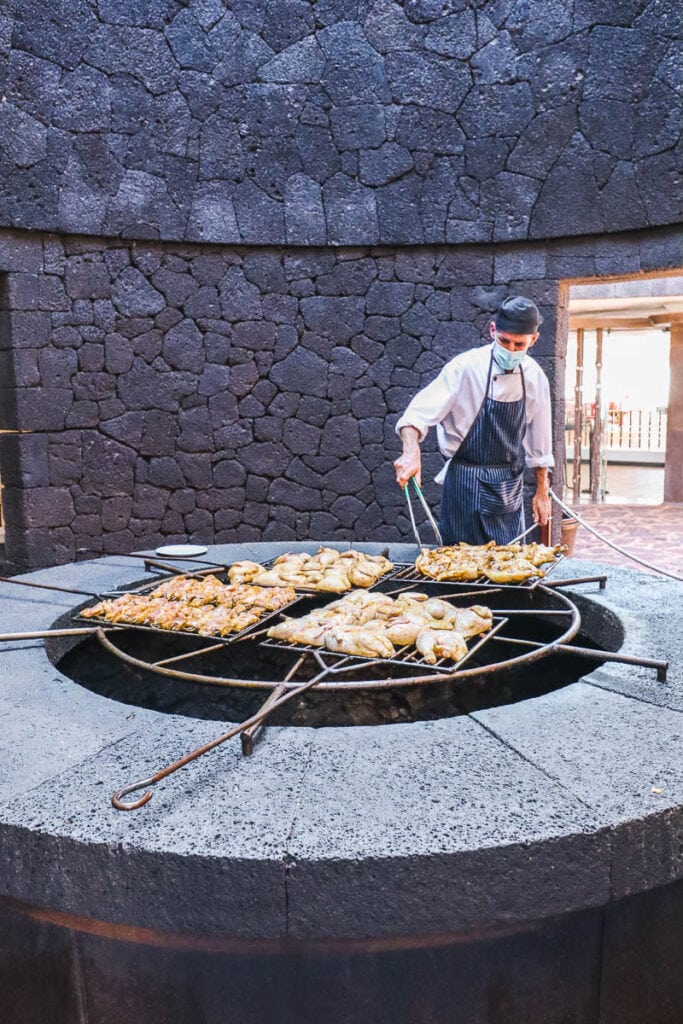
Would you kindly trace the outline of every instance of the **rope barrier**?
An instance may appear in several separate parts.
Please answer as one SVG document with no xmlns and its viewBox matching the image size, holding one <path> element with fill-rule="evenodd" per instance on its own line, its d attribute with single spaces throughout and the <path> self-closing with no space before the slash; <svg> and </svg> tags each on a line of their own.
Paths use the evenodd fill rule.
<svg viewBox="0 0 683 1024">
<path fill-rule="evenodd" d="M 683 582 L 683 577 L 654 565 L 634 555 L 605 537 L 590 525 L 574 510 L 567 506 L 550 488 L 549 492 L 551 496 L 560 508 L 601 541 L 618 552 L 635 562 L 663 576 L 671 578 L 679 582 Z"/>
</svg>

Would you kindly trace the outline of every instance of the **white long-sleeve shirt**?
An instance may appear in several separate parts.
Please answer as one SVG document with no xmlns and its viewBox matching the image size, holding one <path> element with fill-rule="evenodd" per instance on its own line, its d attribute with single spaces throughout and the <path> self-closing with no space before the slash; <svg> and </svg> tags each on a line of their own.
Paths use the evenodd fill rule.
<svg viewBox="0 0 683 1024">
<path fill-rule="evenodd" d="M 490 344 L 460 354 L 447 363 L 437 377 L 417 394 L 397 423 L 396 430 L 399 435 L 402 427 L 411 426 L 419 431 L 421 443 L 431 426 L 436 426 L 439 448 L 446 459 L 450 460 L 457 452 L 480 410 L 484 398 L 492 348 Z M 527 467 L 553 467 L 551 411 L 549 383 L 539 364 L 528 354 L 522 364 L 526 394 L 526 432 L 523 443 Z M 493 361 L 490 396 L 499 401 L 516 401 L 523 397 L 523 391 L 520 369 L 507 374 Z M 443 483 L 449 463 L 436 477 L 436 482 Z"/>
</svg>

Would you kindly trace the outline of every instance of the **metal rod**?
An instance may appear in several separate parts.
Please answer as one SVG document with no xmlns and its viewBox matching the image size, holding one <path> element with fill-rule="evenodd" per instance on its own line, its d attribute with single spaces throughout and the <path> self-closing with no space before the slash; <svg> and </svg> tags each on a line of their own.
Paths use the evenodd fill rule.
<svg viewBox="0 0 683 1024">
<path fill-rule="evenodd" d="M 586 520 L 575 511 L 570 508 L 550 489 L 549 492 L 552 498 L 555 500 L 562 510 L 566 512 L 578 521 L 580 525 L 584 527 L 591 533 L 608 546 L 612 548 L 638 564 L 650 569 L 658 574 L 683 583 L 683 576 L 670 572 L 652 564 L 630 553 L 626 550 L 606 538 L 586 522 Z"/>
<path fill-rule="evenodd" d="M 599 589 L 604 590 L 606 585 L 607 575 L 593 575 L 591 576 L 568 578 L 548 582 L 544 582 L 544 586 L 549 589 L 554 589 L 566 586 L 594 582 L 599 582 Z"/>
<path fill-rule="evenodd" d="M 138 809 L 148 802 L 153 796 L 151 787 L 189 763 L 252 726 L 260 723 L 277 708 L 312 688 L 329 672 L 326 667 L 311 680 L 287 692 L 268 707 L 263 707 L 255 714 L 217 738 L 191 752 L 172 764 L 146 779 L 140 780 L 121 788 L 112 795 L 111 802 L 116 809 L 126 811 Z M 123 798 L 144 787 L 146 791 L 138 799 L 126 802 Z"/>
<path fill-rule="evenodd" d="M 564 616 L 573 614 L 571 610 L 545 610 L 541 609 L 533 610 L 511 609 L 495 609 L 495 614 L 508 616 L 513 615 L 528 615 L 537 616 L 541 615 L 552 616 Z"/>
<path fill-rule="evenodd" d="M 60 592 L 98 598 L 100 595 L 94 592 L 80 589 L 69 588 L 56 585 L 35 582 L 23 580 L 13 577 L 0 576 L 0 582 L 3 582 L 15 585 Z"/>
<path fill-rule="evenodd" d="M 255 743 L 259 735 L 265 727 L 261 723 L 246 729 L 241 735 L 242 752 L 244 756 L 250 756 L 253 752 Z M 272 692 L 263 704 L 260 710 L 265 710 L 273 705 L 286 692 L 286 688 L 283 684 L 279 684 Z M 306 655 L 302 655 L 285 676 L 283 683 L 289 682 L 295 675 L 306 659 Z"/>
<path fill-rule="evenodd" d="M 509 542 L 509 545 L 516 544 L 525 537 L 536 528 L 538 524 L 534 522 L 519 535 Z"/>
<path fill-rule="evenodd" d="M 498 635 L 494 639 L 512 644 L 536 648 L 544 648 L 551 652 L 565 653 L 602 661 L 610 661 L 643 667 L 656 669 L 658 681 L 666 681 L 666 676 L 669 665 L 668 661 L 653 659 L 590 648 L 576 647 L 570 644 L 552 643 L 546 644 L 536 641 L 505 637 Z"/>
<path fill-rule="evenodd" d="M 265 727 L 261 722 L 248 728 L 243 731 L 240 738 L 243 756 L 249 756 L 253 754 L 255 743 L 257 739 Z M 273 706 L 286 691 L 286 688 L 282 685 L 278 685 L 271 693 L 261 707 L 263 711 L 270 710 Z"/>
<path fill-rule="evenodd" d="M 596 356 L 595 360 L 596 376 L 593 428 L 590 441 L 590 473 L 591 501 L 595 503 L 599 500 L 600 482 L 600 466 L 603 441 L 603 434 L 601 386 L 603 339 L 603 329 L 599 326 L 596 330 Z"/>
<path fill-rule="evenodd" d="M 443 547 L 443 539 L 438 526 L 427 503 L 420 486 L 414 476 L 412 480 L 416 492 L 431 526 L 437 539 L 439 545 Z"/>
<path fill-rule="evenodd" d="M 216 565 L 209 568 L 199 569 L 195 572 L 188 572 L 187 569 L 169 564 L 162 561 L 151 559 L 145 559 L 144 565 L 146 569 L 152 567 L 161 569 L 174 575 L 181 575 L 191 577 L 213 574 L 217 569 L 221 571 L 225 571 L 227 567 Z"/>
<path fill-rule="evenodd" d="M 91 627 L 89 628 L 72 628 L 52 630 L 48 629 L 40 631 L 23 632 L 0 634 L 0 642 L 11 641 L 18 641 L 56 637 L 83 635 L 87 635 L 97 633 L 99 627 Z"/>
<path fill-rule="evenodd" d="M 192 658 L 215 651 L 219 649 L 225 649 L 225 643 L 220 643 L 206 647 L 152 663 L 152 667 L 156 668 Z"/>
</svg>

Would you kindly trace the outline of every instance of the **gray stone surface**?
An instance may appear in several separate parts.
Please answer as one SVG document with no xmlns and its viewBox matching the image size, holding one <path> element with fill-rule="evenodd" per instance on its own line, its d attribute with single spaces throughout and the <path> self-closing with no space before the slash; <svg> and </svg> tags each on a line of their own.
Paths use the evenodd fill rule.
<svg viewBox="0 0 683 1024">
<path fill-rule="evenodd" d="M 603 567 L 609 579 L 605 592 L 590 584 L 573 588 L 576 600 L 623 619 L 625 652 L 673 658 L 668 683 L 655 683 L 653 671 L 608 663 L 575 684 L 540 698 L 453 719 L 373 728 L 271 729 L 252 759 L 242 759 L 235 741 L 218 748 L 159 784 L 149 805 L 129 815 L 114 811 L 108 800 L 113 789 L 153 772 L 224 731 L 229 723 L 181 719 L 108 701 L 68 681 L 52 666 L 40 641 L 2 646 L 0 832 L 1 895 L 72 913 L 164 929 L 252 938 L 378 937 L 409 932 L 413 937 L 503 925 L 516 927 L 531 919 L 594 907 L 680 878 L 683 780 L 679 761 L 681 658 L 665 624 L 651 628 L 663 601 L 671 618 L 681 617 L 682 586 L 638 573 Z M 45 628 L 82 602 L 79 596 L 23 588 L 20 581 L 2 586 L 0 605 L 4 630 Z M 121 556 L 34 572 L 28 580 L 100 591 L 145 577 L 142 561 Z M 214 545 L 205 556 L 223 565 L 243 556 L 265 560 L 285 550 L 316 550 L 314 541 Z M 558 569 L 567 578 L 587 572 L 587 564 L 567 559 Z M 389 553 L 397 561 L 415 557 L 414 545 L 392 543 Z M 359 542 L 353 546 L 377 552 L 382 543 Z M 350 541 L 331 541 L 340 550 Z"/>
<path fill-rule="evenodd" d="M 260 0 L 226 11 L 165 4 L 63 2 L 58 20 L 35 0 L 12 6 L 5 18 L 6 95 L 0 118 L 7 145 L 0 163 L 6 188 L 0 197 L 0 223 L 11 227 L 190 242 L 319 245 L 462 242 L 568 236 L 678 222 L 681 207 L 673 183 L 673 153 L 681 133 L 676 111 L 678 20 L 675 0 L 644 5 L 579 3 L 575 11 L 555 0 L 537 6 L 531 18 L 525 5 L 487 4 L 485 10 L 461 4 L 375 2 L 311 5 Z M 624 163 L 611 189 L 604 190 L 606 151 Z M 464 173 L 479 194 L 468 208 L 458 191 Z M 514 229 L 500 211 L 501 202 L 513 206 Z M 628 182 L 628 204 L 618 183 Z"/>
</svg>

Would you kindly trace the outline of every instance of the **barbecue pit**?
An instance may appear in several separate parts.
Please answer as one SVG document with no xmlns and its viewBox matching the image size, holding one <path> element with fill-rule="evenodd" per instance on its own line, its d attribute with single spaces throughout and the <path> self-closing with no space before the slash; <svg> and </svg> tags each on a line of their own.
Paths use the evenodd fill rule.
<svg viewBox="0 0 683 1024">
<path fill-rule="evenodd" d="M 541 1005 L 546 1021 L 590 1019 L 598 980 L 603 1011 L 620 998 L 638 1006 L 632 987 L 644 974 L 661 994 L 675 991 L 673 960 L 657 956 L 656 934 L 671 950 L 680 946 L 672 905 L 681 868 L 675 853 L 676 816 L 683 805 L 676 706 L 682 659 L 669 623 L 683 611 L 681 587 L 637 573 L 608 569 L 606 589 L 597 581 L 558 587 L 559 577 L 598 576 L 601 568 L 566 560 L 546 590 L 500 594 L 499 611 L 529 606 L 518 628 L 551 630 L 550 645 L 594 646 L 590 656 L 554 652 L 486 674 L 397 686 L 332 687 L 306 696 L 324 703 L 360 700 L 367 710 L 377 699 L 471 689 L 495 701 L 477 710 L 419 707 L 376 728 L 363 724 L 310 728 L 295 698 L 289 726 L 274 718 L 250 758 L 230 741 L 162 781 L 147 807 L 122 815 L 108 803 L 113 789 L 174 761 L 244 716 L 188 703 L 201 699 L 263 702 L 269 690 L 188 682 L 142 671 L 107 651 L 96 638 L 54 637 L 48 645 L 29 640 L 3 653 L 6 733 L 16 740 L 2 761 L 0 924 L 25 936 L 37 959 L 73 935 L 74 976 L 91 1006 L 118 1006 L 124 977 L 126 1006 L 148 1007 L 165 992 L 171 1004 L 209 1013 L 226 994 L 243 1021 L 280 1020 L 289 985 L 307 996 L 294 1002 L 298 1024 L 336 1020 L 349 990 L 378 1024 L 436 1019 L 443 1005 L 436 976 L 465 991 L 473 973 L 485 985 L 479 1010 L 467 1008 L 471 1021 L 490 1020 L 496 992 L 507 993 L 500 1020 L 526 1024 Z M 6 632 L 74 627 L 73 616 L 88 596 L 7 585 L 0 598 Z M 101 593 L 142 579 L 143 561 L 120 557 L 33 574 L 27 581 Z M 128 682 L 118 695 L 92 676 L 77 686 L 62 669 L 92 644 Z M 152 649 L 147 633 L 107 634 L 149 662 L 182 652 Z M 211 549 L 218 562 L 268 557 L 295 545 Z M 580 632 L 561 641 L 574 615 L 548 616 L 549 610 L 568 611 L 565 599 L 581 613 Z M 610 970 L 632 965 L 622 991 L 609 990 Z M 291 663 L 295 653 L 259 647 L 260 657 Z M 372 665 L 352 683 L 378 682 Z M 408 546 L 390 550 L 393 561 L 407 561 Z M 658 668 L 673 659 L 666 681 L 657 680 Z M 642 1024 L 668 1020 L 640 1013 Z M 614 652 L 639 663 L 607 660 Z M 493 639 L 476 656 L 493 654 Z M 410 977 L 410 993 L 395 982 Z M 543 690 L 528 700 L 527 685 Z M 667 885 L 668 903 L 655 891 Z"/>
</svg>

